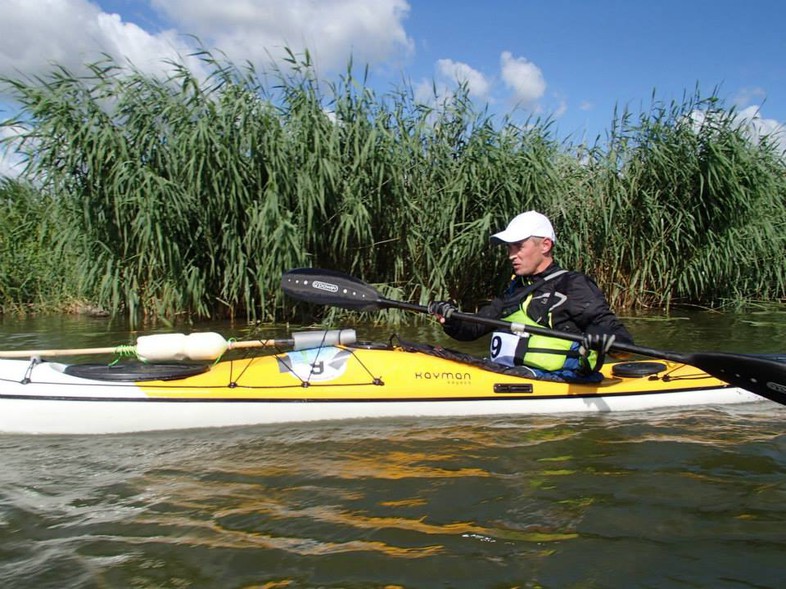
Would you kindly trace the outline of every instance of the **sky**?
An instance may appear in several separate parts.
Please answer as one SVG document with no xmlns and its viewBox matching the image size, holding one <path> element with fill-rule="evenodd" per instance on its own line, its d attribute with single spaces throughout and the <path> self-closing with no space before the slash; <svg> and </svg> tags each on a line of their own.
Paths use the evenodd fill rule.
<svg viewBox="0 0 786 589">
<path fill-rule="evenodd" d="M 43 76 L 55 62 L 75 70 L 107 53 L 152 74 L 164 73 L 166 60 L 176 59 L 197 70 L 202 66 L 190 56 L 197 38 L 206 48 L 219 50 L 235 63 L 251 62 L 262 70 L 281 58 L 285 47 L 299 54 L 308 49 L 322 78 L 336 80 L 350 62 L 369 66 L 369 84 L 378 95 L 408 83 L 423 101 L 433 100 L 433 87 L 444 97 L 461 81 L 467 84 L 473 100 L 496 115 L 511 114 L 523 123 L 531 115 L 552 119 L 557 134 L 575 143 L 603 138 L 610 129 L 615 110 L 647 111 L 654 95 L 658 101 L 681 103 L 698 88 L 704 97 L 716 91 L 728 107 L 734 106 L 755 132 L 775 134 L 786 148 L 786 1 L 779 0 L 503 0 L 0 0 L 0 77 Z M 0 155 L 0 174 L 14 175 L 18 168 L 11 154 Z M 0 95 L 0 119 L 10 118 L 16 110 L 7 96 Z"/>
</svg>

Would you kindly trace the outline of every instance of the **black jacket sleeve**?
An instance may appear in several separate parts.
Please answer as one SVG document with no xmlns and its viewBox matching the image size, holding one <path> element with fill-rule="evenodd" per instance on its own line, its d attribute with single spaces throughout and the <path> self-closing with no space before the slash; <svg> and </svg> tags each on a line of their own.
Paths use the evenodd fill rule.
<svg viewBox="0 0 786 589">
<path fill-rule="evenodd" d="M 456 320 L 447 320 L 443 325 L 444 332 L 449 336 L 459 341 L 473 341 L 493 331 L 493 327 L 486 325 Z M 502 307 L 502 303 L 501 299 L 494 299 L 490 304 L 482 307 L 478 310 L 477 316 L 486 318 L 497 319 L 501 319 Z"/>
<path fill-rule="evenodd" d="M 633 338 L 623 324 L 612 311 L 602 291 L 591 278 L 582 273 L 575 272 L 565 283 L 568 305 L 568 317 L 581 332 L 593 334 L 613 334 L 619 342 L 633 344 Z M 556 324 L 554 328 L 560 328 Z"/>
</svg>

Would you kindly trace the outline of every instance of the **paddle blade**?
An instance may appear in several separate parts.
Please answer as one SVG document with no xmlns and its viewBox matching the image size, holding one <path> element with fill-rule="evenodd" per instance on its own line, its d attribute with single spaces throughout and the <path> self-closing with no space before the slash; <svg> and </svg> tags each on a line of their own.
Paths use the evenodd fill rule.
<svg viewBox="0 0 786 589">
<path fill-rule="evenodd" d="M 779 362 L 765 357 L 739 354 L 706 352 L 708 353 L 693 353 L 685 355 L 685 362 L 697 367 L 721 380 L 752 392 L 777 403 L 786 405 L 786 363 Z"/>
<path fill-rule="evenodd" d="M 283 274 L 281 283 L 283 291 L 289 296 L 298 300 L 315 304 L 335 306 L 347 309 L 361 311 L 374 311 L 385 307 L 383 300 L 377 291 L 369 285 L 357 279 L 343 273 L 335 271 L 311 268 L 302 268 L 287 271 Z"/>
</svg>

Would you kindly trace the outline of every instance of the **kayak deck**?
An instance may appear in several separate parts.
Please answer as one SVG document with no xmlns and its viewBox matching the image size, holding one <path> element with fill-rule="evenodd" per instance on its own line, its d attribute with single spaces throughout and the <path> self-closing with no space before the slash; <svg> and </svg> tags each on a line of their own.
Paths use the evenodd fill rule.
<svg viewBox="0 0 786 589">
<path fill-rule="evenodd" d="M 107 377 L 113 368 L 98 366 L 90 370 L 81 365 L 15 360 L 0 360 L 0 431 L 20 433 L 105 433 L 375 417 L 454 416 L 505 414 L 513 415 L 576 412 L 615 412 L 684 405 L 756 402 L 760 397 L 714 378 L 693 367 L 671 362 L 624 363 L 633 366 L 656 363 L 657 372 L 640 376 L 615 376 L 612 364 L 603 367 L 604 380 L 597 384 L 557 382 L 531 379 L 487 369 L 480 360 L 446 350 L 423 347 L 408 350 L 399 346 L 369 345 L 331 346 L 223 360 L 211 366 L 173 365 L 173 373 L 152 364 L 153 381 L 143 365 L 131 368 L 145 374 L 128 380 Z"/>
</svg>

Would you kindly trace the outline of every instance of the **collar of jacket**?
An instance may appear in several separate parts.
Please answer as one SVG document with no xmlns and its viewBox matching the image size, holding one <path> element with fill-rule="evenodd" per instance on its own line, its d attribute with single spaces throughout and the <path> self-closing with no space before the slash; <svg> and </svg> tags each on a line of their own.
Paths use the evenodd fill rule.
<svg viewBox="0 0 786 589">
<path fill-rule="evenodd" d="M 527 285 L 531 284 L 540 279 L 545 278 L 553 273 L 562 270 L 556 262 L 552 262 L 546 269 L 539 273 L 528 276 L 522 276 L 518 277 L 522 285 Z"/>
</svg>

